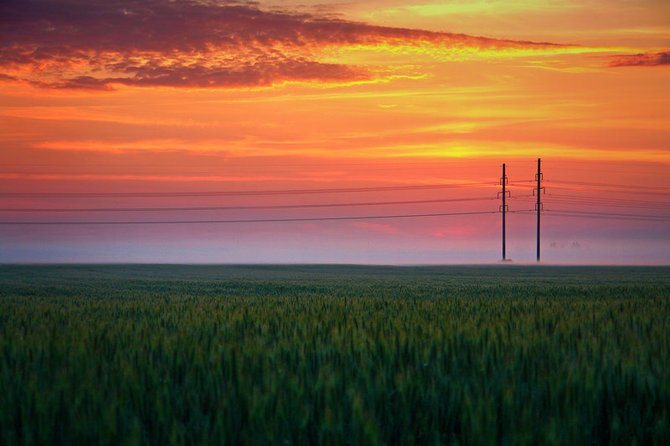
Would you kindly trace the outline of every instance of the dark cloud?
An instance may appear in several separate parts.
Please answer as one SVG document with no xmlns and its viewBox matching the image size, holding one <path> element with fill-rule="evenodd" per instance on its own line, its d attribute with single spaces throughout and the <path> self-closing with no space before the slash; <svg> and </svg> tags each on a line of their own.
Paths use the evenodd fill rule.
<svg viewBox="0 0 670 446">
<path fill-rule="evenodd" d="M 49 82 L 39 81 L 31 81 L 30 83 L 36 86 L 44 88 L 65 89 L 81 89 L 92 90 L 107 91 L 112 90 L 111 84 L 111 80 L 107 81 L 89 76 L 80 76 L 58 81 Z"/>
<path fill-rule="evenodd" d="M 637 66 L 651 66 L 670 65 L 670 52 L 660 52 L 656 53 L 643 53 L 631 55 L 623 55 L 613 56 L 608 66 L 614 67 Z"/>
<path fill-rule="evenodd" d="M 84 76 L 51 82 L 36 81 L 32 84 L 45 88 L 68 89 L 112 90 L 114 85 L 183 87 L 198 88 L 268 86 L 281 81 L 349 81 L 366 80 L 370 78 L 368 72 L 343 65 L 321 63 L 305 60 L 288 60 L 282 63 L 273 62 L 265 64 L 251 65 L 225 69 L 196 66 L 178 66 L 143 68 L 136 69 L 132 77 L 105 77 L 99 78 Z"/>
<path fill-rule="evenodd" d="M 263 11 L 253 2 L 171 0 L 4 0 L 0 4 L 0 69 L 12 75 L 28 66 L 33 76 L 24 80 L 43 87 L 66 88 L 109 89 L 113 84 L 187 87 L 258 86 L 286 80 L 313 80 L 334 81 L 367 79 L 371 76 L 364 68 L 319 62 L 320 49 L 329 46 L 389 44 L 400 45 L 427 43 L 451 47 L 498 48 L 545 48 L 553 44 L 502 40 L 456 34 L 377 26 L 324 16 L 291 12 Z"/>
<path fill-rule="evenodd" d="M 16 77 L 0 73 L 0 81 L 13 81 L 17 80 Z"/>
</svg>

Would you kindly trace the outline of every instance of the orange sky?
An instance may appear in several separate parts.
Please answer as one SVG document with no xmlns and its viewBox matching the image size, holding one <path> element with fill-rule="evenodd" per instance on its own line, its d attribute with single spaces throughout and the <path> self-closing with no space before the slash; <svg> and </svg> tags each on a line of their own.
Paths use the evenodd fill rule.
<svg viewBox="0 0 670 446">
<path fill-rule="evenodd" d="M 532 186 L 537 158 L 542 157 L 546 191 L 543 224 L 543 260 L 558 263 L 670 263 L 670 3 L 661 0 L 471 1 L 260 2 L 136 1 L 8 1 L 0 5 L 0 204 L 0 222 L 269 220 L 485 212 L 492 214 L 376 219 L 221 224 L 95 225 L 0 225 L 1 261 L 311 262 L 416 263 L 495 262 L 500 256 L 500 219 L 497 196 L 501 162 L 507 163 L 511 190 L 510 211 L 533 210 Z M 508 216 L 508 256 L 520 262 L 534 260 L 534 215 L 516 213 Z M 231 195 L 233 191 L 282 191 L 311 189 L 312 193 Z M 227 192 L 212 196 L 185 192 Z"/>
</svg>

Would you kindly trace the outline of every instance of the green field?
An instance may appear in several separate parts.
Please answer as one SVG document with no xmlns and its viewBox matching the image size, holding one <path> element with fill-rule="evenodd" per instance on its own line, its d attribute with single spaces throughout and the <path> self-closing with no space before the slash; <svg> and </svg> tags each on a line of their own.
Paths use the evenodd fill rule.
<svg viewBox="0 0 670 446">
<path fill-rule="evenodd" d="M 487 444 L 670 444 L 670 267 L 525 267 L 508 265 L 469 267 L 240 266 L 153 266 L 149 265 L 13 266 L 0 266 L 0 444 L 158 444 Z"/>
</svg>

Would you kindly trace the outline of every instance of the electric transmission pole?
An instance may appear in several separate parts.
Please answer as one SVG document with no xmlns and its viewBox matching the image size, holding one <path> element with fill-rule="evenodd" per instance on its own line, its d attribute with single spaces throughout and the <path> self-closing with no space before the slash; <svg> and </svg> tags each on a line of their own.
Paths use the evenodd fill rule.
<svg viewBox="0 0 670 446">
<path fill-rule="evenodd" d="M 506 261 L 506 213 L 507 209 L 506 200 L 507 194 L 506 187 L 507 181 L 506 170 L 506 166 L 504 162 L 502 165 L 502 176 L 500 182 L 501 182 L 502 190 L 500 193 L 502 198 L 502 203 L 500 209 L 502 216 L 502 261 Z"/>
<path fill-rule="evenodd" d="M 537 218 L 537 229 L 536 252 L 536 258 L 537 262 L 540 262 L 541 254 L 540 255 L 541 247 L 540 239 L 541 227 L 541 212 L 542 210 L 541 193 L 543 190 L 541 183 L 542 177 L 543 175 L 541 171 L 541 160 L 542 159 L 538 158 L 537 163 L 537 172 L 536 176 L 537 186 L 535 191 L 537 194 L 536 210 Z"/>
</svg>

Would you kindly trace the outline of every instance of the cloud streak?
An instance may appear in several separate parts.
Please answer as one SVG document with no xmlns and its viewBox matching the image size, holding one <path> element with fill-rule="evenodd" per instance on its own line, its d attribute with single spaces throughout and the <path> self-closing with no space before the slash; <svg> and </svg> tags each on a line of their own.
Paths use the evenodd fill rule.
<svg viewBox="0 0 670 446">
<path fill-rule="evenodd" d="M 623 55 L 613 56 L 608 66 L 613 67 L 647 66 L 653 66 L 670 65 L 670 51 L 665 52 L 649 53 L 644 53 L 629 55 Z"/>
<path fill-rule="evenodd" d="M 0 80 L 28 82 L 40 87 L 62 89 L 110 90 L 119 85 L 143 87 L 162 86 L 181 88 L 228 88 L 266 86 L 289 81 L 347 82 L 366 81 L 389 74 L 378 67 L 324 62 L 324 50 L 329 48 L 372 47 L 396 48 L 429 46 L 437 52 L 488 51 L 545 51 L 565 48 L 555 44 L 495 39 L 459 34 L 380 26 L 297 12 L 263 10 L 252 2 L 179 0 L 175 1 L 151 0 L 7 0 L 0 5 L 0 69 L 4 73 Z"/>
</svg>

